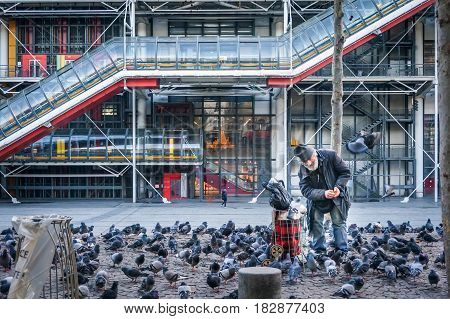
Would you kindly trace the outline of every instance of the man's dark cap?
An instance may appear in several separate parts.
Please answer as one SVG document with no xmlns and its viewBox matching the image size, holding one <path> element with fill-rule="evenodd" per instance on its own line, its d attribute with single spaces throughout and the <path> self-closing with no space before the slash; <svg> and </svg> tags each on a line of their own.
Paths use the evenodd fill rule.
<svg viewBox="0 0 450 319">
<path fill-rule="evenodd" d="M 294 150 L 294 155 L 299 157 L 299 159 L 303 162 L 305 162 L 311 158 L 314 153 L 314 149 L 303 144 L 298 144 Z"/>
</svg>

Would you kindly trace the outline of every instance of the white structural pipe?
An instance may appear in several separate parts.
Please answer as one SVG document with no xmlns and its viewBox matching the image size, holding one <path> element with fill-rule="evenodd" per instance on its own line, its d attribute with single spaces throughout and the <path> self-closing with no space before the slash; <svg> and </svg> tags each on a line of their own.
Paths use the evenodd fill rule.
<svg viewBox="0 0 450 319">
<path fill-rule="evenodd" d="M 434 87 L 435 91 L 434 94 L 435 100 L 434 98 L 435 108 L 434 121 L 435 125 L 434 130 L 434 160 L 435 164 L 434 177 L 434 200 L 436 204 L 438 201 L 438 196 L 439 174 L 439 163 L 438 165 L 439 157 L 439 118 L 438 114 L 439 110 L 438 105 L 438 70 L 437 66 L 438 56 L 438 42 L 437 38 L 438 36 L 437 32 L 438 26 L 438 20 L 436 16 L 435 21 L 435 80 Z M 436 5 L 436 13 L 437 11 L 437 3 Z"/>
</svg>

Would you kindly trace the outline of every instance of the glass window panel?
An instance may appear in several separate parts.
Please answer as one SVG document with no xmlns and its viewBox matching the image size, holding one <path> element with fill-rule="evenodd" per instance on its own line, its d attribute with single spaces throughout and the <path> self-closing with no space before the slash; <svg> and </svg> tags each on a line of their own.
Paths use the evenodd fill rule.
<svg viewBox="0 0 450 319">
<path fill-rule="evenodd" d="M 136 42 L 132 40 L 128 40 L 126 44 L 126 61 L 127 69 L 135 69 L 135 50 Z"/>
<path fill-rule="evenodd" d="M 155 67 L 155 59 L 156 43 L 152 41 L 143 41 L 137 43 L 136 54 L 136 64 L 137 69 L 154 69 Z"/>
<path fill-rule="evenodd" d="M 385 15 L 386 14 L 387 14 L 396 8 L 395 3 L 394 1 L 390 0 L 373 0 L 378 9 Z"/>
<path fill-rule="evenodd" d="M 103 136 L 97 135 L 91 135 L 89 141 L 89 159 L 98 160 L 105 160 L 106 156 L 106 140 Z"/>
<path fill-rule="evenodd" d="M 375 21 L 376 19 L 379 15 L 376 7 L 372 1 L 370 0 L 360 0 L 358 1 L 352 2 L 359 11 L 365 20 L 366 23 L 369 24 Z"/>
<path fill-rule="evenodd" d="M 220 49 L 219 58 L 219 64 L 221 69 L 231 69 L 236 68 L 238 60 L 237 51 L 238 45 L 237 40 L 235 41 L 221 41 L 219 44 L 219 51 Z"/>
<path fill-rule="evenodd" d="M 13 116 L 8 107 L 4 107 L 4 108 L 0 110 L 0 127 L 5 135 L 7 136 L 11 134 L 15 131 L 20 128 Z"/>
<path fill-rule="evenodd" d="M 217 66 L 217 43 L 215 42 L 210 43 L 208 42 L 200 42 L 199 45 L 199 60 L 200 68 L 203 69 L 215 69 Z"/>
<path fill-rule="evenodd" d="M 96 72 L 89 59 L 83 58 L 82 58 L 75 63 L 73 67 L 74 70 L 77 74 L 80 79 L 88 90 L 90 88 L 99 82 L 101 81 Z"/>
<path fill-rule="evenodd" d="M 158 51 L 157 55 L 158 63 L 158 68 L 163 69 L 167 69 L 176 68 L 176 43 L 174 42 L 159 42 L 158 45 Z"/>
<path fill-rule="evenodd" d="M 57 107 L 68 100 L 68 99 L 61 85 L 56 77 L 56 75 L 52 75 L 44 81 L 41 85 L 41 87 L 46 96 L 50 103 L 55 107 Z"/>
<path fill-rule="evenodd" d="M 57 134 L 59 135 L 54 135 L 52 139 L 52 160 L 68 160 L 69 158 L 69 150 L 70 152 L 69 143 L 69 136 L 64 136 Z"/>
<path fill-rule="evenodd" d="M 24 96 L 20 96 L 10 102 L 9 106 L 14 115 L 21 125 L 24 126 L 30 122 L 31 121 L 35 119 L 35 117 Z"/>
<path fill-rule="evenodd" d="M 254 69 L 259 67 L 259 50 L 258 43 L 256 42 L 244 42 L 240 43 L 240 66 L 241 68 L 250 69 Z"/>
<path fill-rule="evenodd" d="M 261 49 L 260 53 L 261 57 L 261 67 L 264 69 L 272 69 L 277 68 L 278 64 L 277 48 L 275 40 L 271 41 L 261 41 L 260 43 Z"/>
<path fill-rule="evenodd" d="M 203 35 L 202 34 L 202 28 L 198 27 L 194 27 L 196 28 L 189 28 L 186 30 L 186 34 L 189 36 Z"/>
<path fill-rule="evenodd" d="M 51 139 L 52 137 L 53 136 L 49 135 L 44 137 L 38 141 L 32 144 L 32 148 L 31 151 L 35 160 L 48 160 L 50 159 L 51 149 Z"/>
<path fill-rule="evenodd" d="M 329 37 L 325 29 L 319 21 L 315 21 L 317 22 L 313 24 L 306 30 L 305 29 L 305 33 L 308 34 L 313 43 L 317 43 Z"/>
<path fill-rule="evenodd" d="M 107 45 L 106 48 L 109 54 L 114 62 L 117 66 L 119 68 L 123 68 L 123 57 L 124 53 L 123 48 L 123 41 L 122 43 L 118 42 L 114 42 Z"/>
<path fill-rule="evenodd" d="M 285 69 L 290 68 L 290 55 L 288 55 L 289 49 L 289 45 L 288 41 L 280 41 L 278 42 L 277 43 L 278 47 L 279 61 L 279 65 L 280 69 Z"/>
<path fill-rule="evenodd" d="M 181 69 L 193 69 L 196 67 L 197 53 L 197 43 L 192 41 L 188 42 L 184 42 L 181 38 L 179 41 L 178 54 L 178 67 Z"/>
<path fill-rule="evenodd" d="M 332 36 L 334 35 L 334 17 L 332 14 L 327 17 L 323 18 L 321 21 L 327 32 Z"/>
<path fill-rule="evenodd" d="M 76 133 L 71 136 L 71 159 L 73 160 L 86 159 L 88 154 L 88 131 L 77 131 Z"/>
<path fill-rule="evenodd" d="M 59 77 L 60 81 L 70 98 L 72 98 L 76 96 L 85 91 L 84 88 L 73 70 L 71 68 L 59 75 Z"/>
<path fill-rule="evenodd" d="M 26 94 L 26 96 L 30 104 L 37 116 L 41 116 L 46 113 L 50 111 L 52 108 L 51 104 L 49 103 L 48 102 L 40 87 L 37 87 L 37 88 L 30 92 Z"/>
<path fill-rule="evenodd" d="M 103 49 L 98 49 L 99 51 L 94 52 L 90 57 L 93 64 L 102 78 L 105 79 L 117 71 L 114 64 L 109 57 L 106 51 L 102 48 Z"/>
<path fill-rule="evenodd" d="M 364 27 L 364 23 L 358 11 L 353 5 L 352 3 L 347 3 L 347 4 L 344 8 L 344 15 L 343 22 L 350 34 L 352 34 Z"/>
</svg>

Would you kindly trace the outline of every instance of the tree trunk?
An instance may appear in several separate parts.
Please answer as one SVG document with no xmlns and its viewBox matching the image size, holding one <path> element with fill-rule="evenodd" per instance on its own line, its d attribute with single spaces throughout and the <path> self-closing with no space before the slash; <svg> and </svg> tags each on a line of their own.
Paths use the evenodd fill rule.
<svg viewBox="0 0 450 319">
<path fill-rule="evenodd" d="M 450 137 L 450 72 L 449 68 L 450 48 L 450 0 L 439 0 L 437 4 L 438 44 L 438 83 L 439 87 L 438 92 L 439 116 L 440 138 L 439 137 L 440 147 L 440 170 L 441 192 L 442 219 L 444 227 L 444 246 L 447 276 L 448 293 L 450 297 L 450 238 L 449 234 L 450 230 L 450 183 L 449 179 L 450 175 L 450 147 L 449 143 Z"/>
<path fill-rule="evenodd" d="M 332 84 L 333 89 L 331 103 L 332 110 L 331 137 L 331 148 L 341 156 L 342 132 L 343 104 L 343 52 L 344 39 L 343 30 L 343 0 L 336 0 L 334 3 L 334 48 L 332 66 L 332 73 L 333 77 Z"/>
</svg>

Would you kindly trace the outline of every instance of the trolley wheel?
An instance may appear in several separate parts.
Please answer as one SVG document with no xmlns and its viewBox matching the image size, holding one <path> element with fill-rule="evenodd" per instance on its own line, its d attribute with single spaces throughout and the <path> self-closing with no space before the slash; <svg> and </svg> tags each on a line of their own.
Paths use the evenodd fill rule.
<svg viewBox="0 0 450 319">
<path fill-rule="evenodd" d="M 264 267 L 266 267 L 270 265 L 271 261 L 270 259 L 266 259 L 260 264 Z"/>
<path fill-rule="evenodd" d="M 273 245 L 271 248 L 271 255 L 275 258 L 277 258 L 281 256 L 282 255 L 284 250 L 282 246 L 280 245 Z"/>
</svg>

